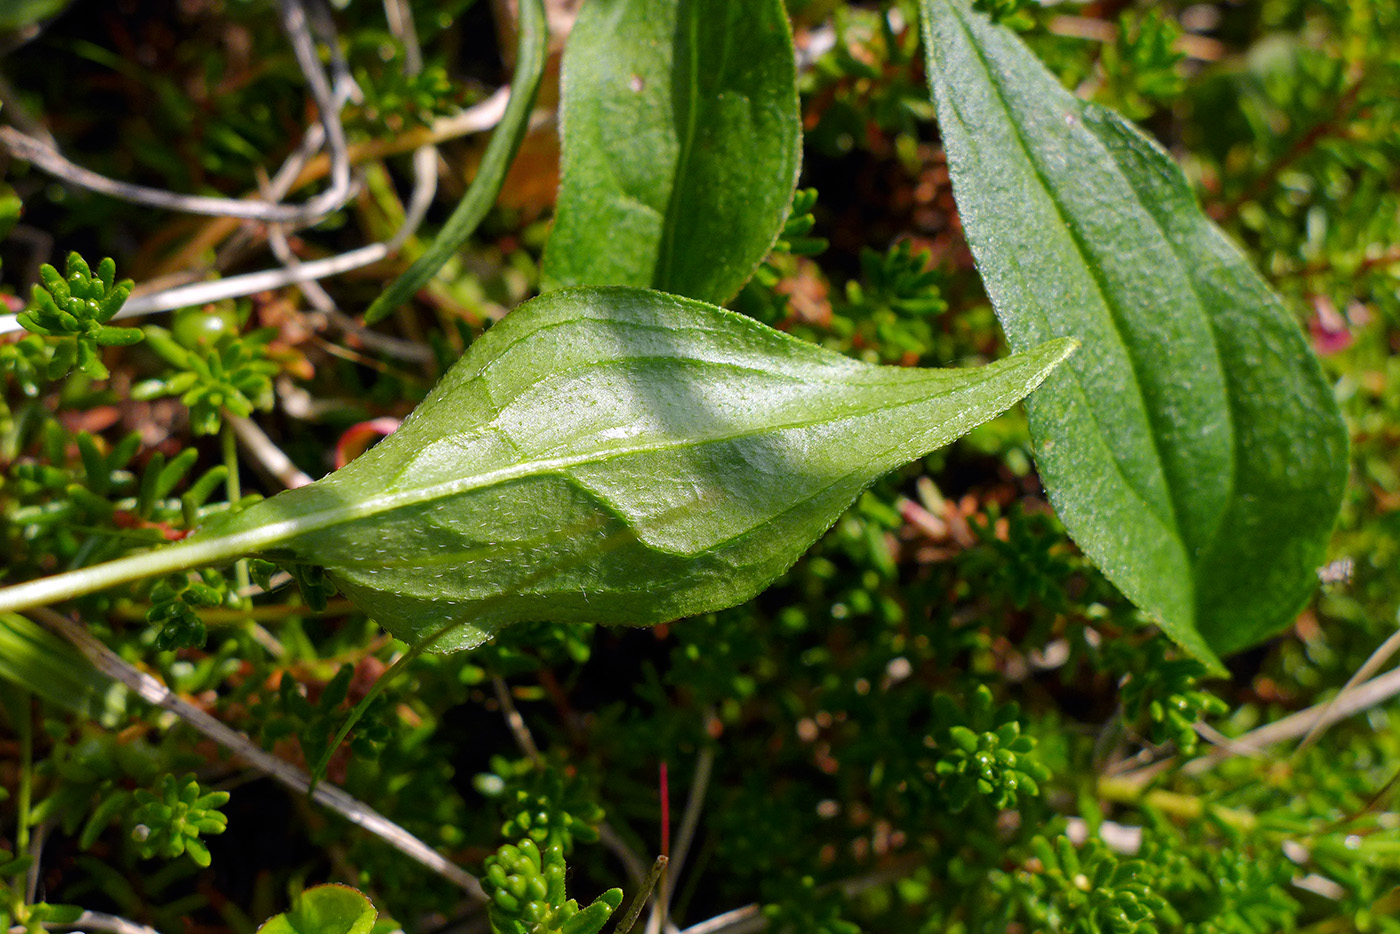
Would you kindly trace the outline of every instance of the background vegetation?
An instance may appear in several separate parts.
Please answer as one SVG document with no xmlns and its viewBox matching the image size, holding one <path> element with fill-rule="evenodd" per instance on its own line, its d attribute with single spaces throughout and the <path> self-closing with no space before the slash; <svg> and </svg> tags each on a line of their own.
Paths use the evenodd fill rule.
<svg viewBox="0 0 1400 934">
<path fill-rule="evenodd" d="M 1183 164 L 1206 210 L 1248 253 L 1310 334 L 1343 406 L 1352 440 L 1352 476 L 1324 585 L 1289 633 L 1227 659 L 1231 678 L 1206 680 L 1073 547 L 1047 505 L 1034 472 L 1023 415 L 1013 412 L 879 483 L 775 586 L 750 605 L 649 630 L 519 625 L 472 654 L 417 657 L 375 700 L 342 747 L 332 742 L 348 711 L 405 649 L 314 579 L 291 586 L 257 564 L 158 581 L 79 600 L 76 617 L 120 659 L 283 759 L 306 767 L 329 755 L 328 779 L 463 867 L 522 858 L 502 844 L 558 845 L 580 904 L 618 886 L 630 901 L 657 853 L 672 857 L 661 889 L 679 929 L 740 910 L 702 930 L 849 931 L 1400 931 L 1400 832 L 1390 792 L 1400 754 L 1386 675 L 1335 708 L 1357 709 L 1302 750 L 1295 744 L 1397 625 L 1400 476 L 1400 3 L 1378 1 L 1040 4 L 995 0 L 982 4 L 1024 38 L 1069 88 L 1134 118 Z M 113 325 L 1 343 L 0 469 L 6 581 L 25 580 L 182 535 L 232 502 L 324 474 L 390 429 L 485 327 L 535 291 L 557 183 L 556 87 L 547 76 L 532 128 L 493 211 L 445 271 L 372 331 L 354 320 L 426 246 L 482 160 L 483 141 L 467 133 L 439 140 L 439 198 L 397 255 L 305 290 L 278 288 L 157 317 L 136 345 Z M 284 788 L 94 670 L 76 649 L 30 619 L 6 617 L 0 631 L 4 847 L 2 914 L 30 927 L 64 916 L 35 902 L 82 906 L 161 930 L 251 930 L 315 882 L 348 882 L 371 896 L 385 923 L 416 931 L 488 930 L 471 888 Z M 801 337 L 873 362 L 932 365 L 990 361 L 1006 351 L 959 226 L 919 48 L 916 5 L 791 0 L 805 131 L 801 192 L 781 242 L 734 307 Z M 389 237 L 411 209 L 412 146 L 505 83 L 516 46 L 510 4 L 412 1 L 425 67 L 405 78 L 410 49 L 377 4 L 353 1 L 332 12 L 347 66 L 364 95 L 345 114 L 360 191 L 325 221 L 291 230 L 169 213 L 68 187 L 19 157 L 0 157 L 1 294 L 18 312 L 46 262 L 78 278 L 100 308 L 123 286 L 313 261 Z M 37 32 L 0 14 L 0 121 L 53 136 L 72 160 L 114 178 L 179 192 L 240 196 L 264 187 L 316 118 L 286 36 L 260 0 L 191 0 L 178 4 L 79 0 Z M 554 9 L 556 51 L 569 11 Z"/>
</svg>

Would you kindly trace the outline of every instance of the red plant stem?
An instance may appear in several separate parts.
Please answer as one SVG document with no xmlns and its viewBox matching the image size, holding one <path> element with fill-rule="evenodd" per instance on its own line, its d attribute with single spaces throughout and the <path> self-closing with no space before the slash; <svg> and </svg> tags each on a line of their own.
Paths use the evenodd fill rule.
<svg viewBox="0 0 1400 934">
<path fill-rule="evenodd" d="M 666 760 L 661 760 L 659 770 L 660 802 L 661 834 L 661 855 L 669 859 L 670 847 L 670 825 L 669 804 L 668 765 Z"/>
</svg>

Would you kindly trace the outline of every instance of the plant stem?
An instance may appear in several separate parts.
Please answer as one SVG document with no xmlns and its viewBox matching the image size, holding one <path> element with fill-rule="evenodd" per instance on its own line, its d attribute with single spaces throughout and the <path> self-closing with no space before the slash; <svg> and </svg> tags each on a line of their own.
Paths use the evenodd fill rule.
<svg viewBox="0 0 1400 934">
<path fill-rule="evenodd" d="M 389 684 L 398 673 L 421 654 L 427 646 L 431 644 L 430 640 L 412 647 L 377 678 L 365 695 L 351 711 L 322 756 L 312 769 L 310 779 L 310 790 L 313 792 L 324 776 L 331 758 L 336 750 L 368 709 L 370 705 Z"/>
<path fill-rule="evenodd" d="M 83 596 L 117 586 L 164 574 L 195 569 L 202 566 L 224 564 L 285 537 L 284 523 L 276 523 L 271 526 L 233 535 L 185 542 L 46 577 L 0 589 L 0 612 L 19 612 Z"/>
<path fill-rule="evenodd" d="M 1255 815 L 1245 811 L 1215 806 L 1199 797 L 1160 789 L 1145 791 L 1139 784 L 1118 778 L 1105 777 L 1099 780 L 1097 787 L 1098 794 L 1105 799 L 1119 803 L 1153 808 L 1175 817 L 1190 820 L 1199 819 L 1208 811 L 1223 823 L 1238 830 L 1252 830 L 1258 823 Z"/>
<path fill-rule="evenodd" d="M 27 855 L 30 841 L 30 815 L 32 796 L 33 766 L 32 695 L 26 690 L 20 692 L 20 716 L 16 725 L 21 750 L 20 775 L 17 806 L 17 825 L 15 835 L 16 856 Z"/>
<path fill-rule="evenodd" d="M 326 783 L 314 785 L 303 771 L 271 754 L 206 711 L 178 697 L 154 677 L 132 666 L 75 622 L 52 610 L 39 609 L 32 615 L 35 620 L 73 644 L 99 671 L 123 684 L 149 704 L 172 713 L 190 727 L 295 792 L 308 795 L 313 801 L 334 811 L 352 823 L 373 833 L 403 853 L 457 885 L 479 901 L 487 900 L 484 891 L 476 878 L 437 852 L 424 842 L 340 788 Z"/>
<path fill-rule="evenodd" d="M 668 860 L 665 854 L 657 857 L 643 882 L 634 896 L 628 910 L 619 922 L 613 934 L 630 934 L 641 912 L 655 888 L 667 864 Z"/>
<path fill-rule="evenodd" d="M 241 498 L 241 485 L 238 468 L 237 453 L 237 437 L 225 412 L 220 431 L 221 451 L 224 464 L 227 469 L 226 486 L 227 501 L 231 504 L 237 503 Z"/>
<path fill-rule="evenodd" d="M 237 434 L 228 413 L 224 413 L 221 429 L 221 442 L 223 461 L 227 470 L 226 481 L 227 502 L 232 506 L 242 499 L 238 459 Z M 240 594 L 246 592 L 252 583 L 246 558 L 239 558 L 235 564 L 235 583 Z M 242 597 L 240 602 L 246 601 L 247 597 Z"/>
</svg>

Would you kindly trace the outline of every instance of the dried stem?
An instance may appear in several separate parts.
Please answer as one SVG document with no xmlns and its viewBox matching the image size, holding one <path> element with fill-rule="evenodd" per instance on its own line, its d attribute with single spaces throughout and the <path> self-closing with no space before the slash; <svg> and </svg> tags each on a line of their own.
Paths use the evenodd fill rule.
<svg viewBox="0 0 1400 934">
<path fill-rule="evenodd" d="M 61 614 L 46 608 L 35 608 L 30 615 L 47 628 L 74 644 L 98 670 L 125 685 L 148 703 L 173 713 L 188 725 L 260 771 L 300 794 L 309 794 L 312 800 L 376 835 L 397 849 L 455 884 L 475 898 L 484 900 L 486 896 L 478 880 L 406 830 L 338 787 L 322 782 L 312 789 L 309 777 L 302 770 L 268 753 L 249 739 L 201 709 L 182 700 L 152 676 L 133 667 L 83 628 Z"/>
<path fill-rule="evenodd" d="M 536 764 L 541 762 L 541 753 L 521 715 L 513 702 L 508 685 L 499 675 L 493 675 L 492 680 L 494 690 L 507 724 L 522 752 Z"/>
<path fill-rule="evenodd" d="M 314 222 L 345 204 L 352 192 L 347 143 L 339 115 L 340 106 L 327 75 L 321 67 L 302 0 L 280 0 L 281 20 L 318 109 L 331 160 L 331 186 L 299 207 L 253 200 L 187 195 L 111 179 L 73 163 L 48 144 L 11 126 L 0 127 L 0 148 L 72 184 L 119 199 L 187 213 L 243 218 L 265 222 L 298 223 Z"/>
<path fill-rule="evenodd" d="M 70 923 L 43 923 L 45 928 L 51 930 L 92 930 L 108 932 L 112 934 L 161 934 L 156 929 L 119 916 L 101 912 L 85 911 L 77 918 Z M 23 925 L 10 928 L 12 934 L 24 931 Z"/>
</svg>

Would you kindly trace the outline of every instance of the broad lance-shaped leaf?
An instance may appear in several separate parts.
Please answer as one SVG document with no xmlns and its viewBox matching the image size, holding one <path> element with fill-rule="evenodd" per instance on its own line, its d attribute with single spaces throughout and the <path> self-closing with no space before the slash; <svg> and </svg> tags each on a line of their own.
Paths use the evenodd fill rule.
<svg viewBox="0 0 1400 934">
<path fill-rule="evenodd" d="M 734 296 L 772 247 L 782 228 L 796 183 L 801 156 L 801 129 L 794 50 L 782 0 L 590 0 L 582 8 L 564 56 L 561 100 L 562 174 L 554 228 L 546 248 L 542 272 L 547 286 L 622 285 L 654 288 L 722 305 Z"/>
<path fill-rule="evenodd" d="M 1027 403 L 1037 464 L 1055 507 L 1075 540 L 1118 586 L 1188 652 L 1219 668 L 1217 655 L 1255 643 L 1289 624 L 1311 591 L 1340 502 L 1347 469 L 1347 436 L 1329 385 L 1298 326 L 1243 256 L 1201 212 L 1184 178 L 1165 152 L 1123 118 L 1068 94 L 1015 36 L 955 0 L 922 0 L 928 68 L 960 216 L 987 288 L 1014 349 L 1072 333 L 1084 348 Z"/>
<path fill-rule="evenodd" d="M 530 620 L 648 625 L 733 605 L 753 597 L 796 560 L 875 478 L 948 442 L 1023 398 L 1075 345 L 1061 339 L 979 369 L 944 370 L 880 367 L 854 361 L 722 309 L 661 293 L 616 287 L 556 291 L 519 307 L 479 339 L 394 434 L 335 474 L 210 524 L 184 543 L 130 559 L 96 586 L 252 553 L 324 567 L 351 600 L 403 640 L 445 651 L 475 646 L 509 623 Z M 92 589 L 97 567 L 0 591 L 0 610 Z"/>
</svg>

